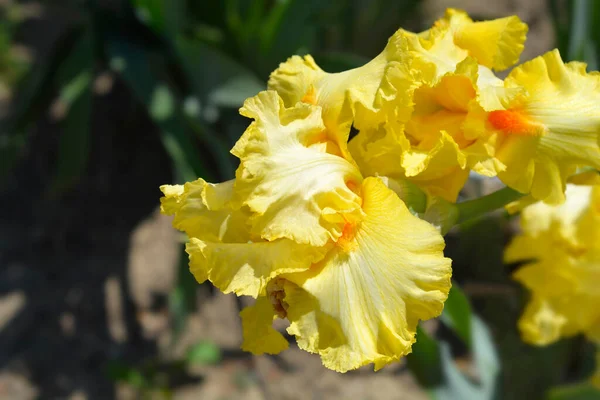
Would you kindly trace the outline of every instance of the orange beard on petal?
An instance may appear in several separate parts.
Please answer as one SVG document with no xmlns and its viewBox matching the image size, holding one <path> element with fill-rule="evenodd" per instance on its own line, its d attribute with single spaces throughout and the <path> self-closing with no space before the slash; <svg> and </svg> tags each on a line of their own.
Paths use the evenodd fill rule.
<svg viewBox="0 0 600 400">
<path fill-rule="evenodd" d="M 343 228 L 342 234 L 337 241 L 336 244 L 339 247 L 345 252 L 349 252 L 353 250 L 358 246 L 355 240 L 354 241 L 357 227 L 355 223 L 346 222 Z"/>
<path fill-rule="evenodd" d="M 310 86 L 310 87 L 303 97 L 302 96 L 301 102 L 309 104 L 316 105 L 317 104 L 316 91 L 313 85 Z"/>
<path fill-rule="evenodd" d="M 505 133 L 526 136 L 536 136 L 544 134 L 547 129 L 541 124 L 531 120 L 524 111 L 508 110 L 497 110 L 489 113 L 488 116 L 488 121 L 497 129 Z"/>
</svg>

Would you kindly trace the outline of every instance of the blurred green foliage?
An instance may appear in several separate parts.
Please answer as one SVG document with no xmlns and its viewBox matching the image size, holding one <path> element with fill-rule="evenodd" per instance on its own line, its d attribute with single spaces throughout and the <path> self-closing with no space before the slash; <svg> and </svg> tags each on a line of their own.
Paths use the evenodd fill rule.
<svg viewBox="0 0 600 400">
<path fill-rule="evenodd" d="M 15 4 L 9 2 L 5 4 L 0 3 L 0 101 L 3 96 L 8 96 L 11 87 L 22 78 L 27 71 L 29 64 L 26 55 L 20 54 L 15 47 L 12 39 L 15 31 L 25 16 L 21 7 Z"/>
<path fill-rule="evenodd" d="M 550 7 L 555 29 L 557 46 L 565 59 L 571 61 L 582 61 L 588 63 L 588 70 L 598 70 L 600 51 L 600 11 L 600 2 L 593 0 L 569 0 L 565 1 L 553 0 L 549 0 Z"/>
</svg>

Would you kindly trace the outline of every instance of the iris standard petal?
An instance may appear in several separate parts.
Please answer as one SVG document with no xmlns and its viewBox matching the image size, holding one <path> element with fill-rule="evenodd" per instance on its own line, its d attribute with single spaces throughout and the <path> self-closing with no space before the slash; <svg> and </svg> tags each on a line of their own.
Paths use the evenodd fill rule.
<svg viewBox="0 0 600 400">
<path fill-rule="evenodd" d="M 241 202 L 254 213 L 251 220 L 253 233 L 266 240 L 288 238 L 297 242 L 320 246 L 341 236 L 341 227 L 338 222 L 323 218 L 323 214 L 332 211 L 360 217 L 361 198 L 351 189 L 359 187 L 363 177 L 354 164 L 335 154 L 335 145 L 324 136 L 320 107 L 302 103 L 287 109 L 275 91 L 266 91 L 246 101 L 241 111 L 243 115 L 255 119 L 233 148 L 232 153 L 240 159 L 241 163 L 236 173 L 235 190 Z"/>
<path fill-rule="evenodd" d="M 503 70 L 515 64 L 524 48 L 528 27 L 516 15 L 493 20 L 474 22 L 465 12 L 454 9 L 448 9 L 445 16 L 440 20 L 436 21 L 435 25 L 438 29 L 442 27 L 449 27 L 453 33 L 454 43 L 458 46 L 468 51 L 471 56 L 476 58 L 481 65 L 498 70 Z"/>
</svg>

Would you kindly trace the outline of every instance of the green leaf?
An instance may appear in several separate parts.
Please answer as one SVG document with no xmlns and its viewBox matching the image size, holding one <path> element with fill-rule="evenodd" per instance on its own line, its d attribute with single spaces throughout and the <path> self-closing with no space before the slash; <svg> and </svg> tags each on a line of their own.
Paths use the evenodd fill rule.
<svg viewBox="0 0 600 400">
<path fill-rule="evenodd" d="M 172 160 L 180 179 L 186 181 L 195 180 L 199 175 L 210 179 L 202 163 L 200 155 L 186 127 L 183 114 L 181 101 L 172 87 L 167 80 L 168 74 L 161 54 L 154 53 L 133 42 L 128 41 L 121 38 L 109 37 L 107 41 L 109 54 L 111 58 L 111 65 L 122 77 L 142 104 L 146 106 L 150 116 L 160 129 L 161 139 Z"/>
<path fill-rule="evenodd" d="M 180 249 L 180 256 L 178 264 L 178 268 L 177 283 L 175 287 L 169 295 L 169 310 L 172 317 L 173 325 L 173 332 L 172 345 L 176 344 L 187 323 L 187 318 L 191 312 L 196 311 L 196 296 L 197 284 L 188 267 L 189 260 L 188 255 L 185 250 L 185 246 L 182 245 Z"/>
<path fill-rule="evenodd" d="M 119 361 L 109 361 L 107 368 L 107 374 L 109 378 L 115 382 L 119 382 L 126 383 L 136 388 L 141 389 L 150 387 L 150 383 L 144 376 L 142 372 L 123 363 Z"/>
<path fill-rule="evenodd" d="M 600 400 L 600 389 L 597 388 L 590 383 L 586 382 L 578 384 L 568 385 L 554 388 L 550 391 L 547 397 L 548 400 Z"/>
<path fill-rule="evenodd" d="M 443 380 L 441 362 L 440 348 L 438 342 L 433 338 L 419 325 L 417 328 L 416 342 L 413 344 L 412 353 L 407 355 L 406 359 L 408 368 L 412 371 L 420 384 L 426 387 L 434 387 L 440 385 Z"/>
<path fill-rule="evenodd" d="M 315 0 L 281 0 L 276 3 L 264 19 L 259 34 L 258 51 L 261 56 L 258 61 L 259 71 L 266 76 L 281 62 L 293 55 L 311 52 L 315 46 L 317 39 L 317 27 L 314 21 L 316 16 L 327 6 L 326 2 Z"/>
<path fill-rule="evenodd" d="M 592 30 L 591 26 L 595 22 L 591 19 L 594 15 L 594 4 L 597 1 L 585 0 L 573 0 L 573 10 L 571 24 L 568 54 L 569 60 L 579 60 L 589 63 L 592 69 L 596 69 L 597 61 L 592 35 Z"/>
<path fill-rule="evenodd" d="M 494 344 L 489 331 L 481 319 L 472 314 L 469 302 L 458 286 L 454 284 L 445 307 L 442 321 L 463 340 L 471 355 L 473 371 L 476 371 L 476 379 L 469 377 L 459 367 L 453 357 L 449 343 L 442 340 L 438 343 L 419 328 L 417 335 L 417 341 L 413 346 L 413 354 L 407 357 L 408 366 L 422 385 L 426 387 L 433 398 L 439 400 L 491 400 L 496 398 L 497 381 L 499 372 L 499 363 Z"/>
<path fill-rule="evenodd" d="M 249 70 L 234 60 L 218 50 L 196 40 L 186 39 L 180 36 L 174 44 L 182 64 L 183 68 L 194 88 L 194 92 L 201 104 L 223 107 L 240 108 L 246 98 L 253 96 L 265 88 L 265 84 L 260 80 Z"/>
<path fill-rule="evenodd" d="M 91 84 L 93 77 L 94 54 L 93 49 L 93 40 L 91 31 L 87 31 L 80 38 L 69 55 L 63 63 L 57 73 L 57 85 L 61 88 L 57 99 L 54 104 L 55 112 L 65 114 L 54 116 L 62 119 L 59 143 L 56 173 L 50 191 L 54 193 L 60 193 L 76 184 L 84 172 L 88 161 L 91 130 L 90 122 L 92 106 L 92 89 Z"/>
<path fill-rule="evenodd" d="M 477 317 L 473 315 L 471 319 L 471 323 L 473 342 L 473 347 L 470 349 L 474 360 L 474 369 L 477 373 L 478 381 L 475 382 L 466 376 L 458 367 L 452 356 L 449 345 L 445 343 L 440 344 L 444 384 L 433 389 L 431 393 L 438 400 L 452 400 L 456 399 L 467 400 L 493 400 L 496 396 L 496 389 L 499 370 L 499 364 L 491 336 L 485 324 Z"/>
<path fill-rule="evenodd" d="M 175 36 L 185 26 L 186 8 L 186 4 L 184 0 L 131 0 L 131 4 L 138 19 L 149 27 L 158 34 L 171 37 Z"/>
<path fill-rule="evenodd" d="M 16 97 L 12 105 L 8 119 L 1 121 L 0 130 L 2 134 L 0 142 L 0 180 L 6 177 L 13 166 L 20 159 L 27 142 L 27 135 L 30 126 L 38 120 L 39 114 L 47 110 L 48 105 L 52 98 L 53 86 L 52 81 L 56 79 L 57 71 L 63 64 L 63 60 L 71 54 L 77 42 L 77 38 L 81 36 L 81 29 L 67 29 L 57 40 L 57 44 L 40 60 L 36 64 L 25 77 L 21 79 L 17 86 Z"/>
<path fill-rule="evenodd" d="M 471 307 L 467 298 L 455 282 L 451 289 L 448 297 L 444 305 L 443 313 L 441 317 L 442 321 L 452 329 L 453 329 L 469 348 L 472 347 L 472 342 L 471 333 L 472 335 Z"/>
<path fill-rule="evenodd" d="M 188 363 L 192 364 L 207 365 L 216 364 L 220 361 L 222 357 L 221 352 L 218 346 L 211 342 L 207 341 L 203 341 L 196 344 L 189 349 L 186 356 Z"/>
<path fill-rule="evenodd" d="M 174 107 L 175 100 L 169 88 L 165 84 L 160 84 L 155 87 L 150 99 L 149 110 L 150 116 L 156 121 L 166 121 L 173 115 L 175 106 Z"/>
</svg>

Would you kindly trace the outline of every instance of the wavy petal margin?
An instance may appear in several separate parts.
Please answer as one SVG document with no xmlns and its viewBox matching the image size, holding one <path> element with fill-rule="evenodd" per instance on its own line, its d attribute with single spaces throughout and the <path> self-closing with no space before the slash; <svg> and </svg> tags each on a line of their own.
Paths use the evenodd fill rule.
<svg viewBox="0 0 600 400">
<path fill-rule="evenodd" d="M 444 240 L 434 227 L 412 215 L 401 200 L 377 178 L 366 178 L 363 185 L 365 220 L 350 229 L 345 241 L 327 254 L 326 258 L 304 273 L 285 275 L 285 301 L 288 305 L 287 316 L 291 323 L 288 332 L 296 336 L 300 348 L 320 354 L 324 365 L 328 368 L 343 372 L 374 362 L 376 370 L 410 353 L 418 321 L 433 318 L 441 313 L 450 288 L 451 261 L 443 256 Z"/>
</svg>

